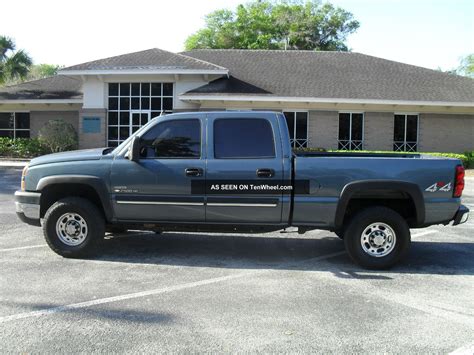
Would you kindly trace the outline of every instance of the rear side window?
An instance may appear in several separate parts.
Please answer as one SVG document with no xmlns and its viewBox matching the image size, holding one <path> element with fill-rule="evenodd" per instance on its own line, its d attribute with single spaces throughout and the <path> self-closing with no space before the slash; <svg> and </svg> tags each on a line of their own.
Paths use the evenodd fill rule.
<svg viewBox="0 0 474 355">
<path fill-rule="evenodd" d="M 156 125 L 143 135 L 141 139 L 141 148 L 140 153 L 142 158 L 200 158 L 201 134 L 200 121 L 197 119 L 180 119 L 178 120 L 172 120 L 163 122 Z"/>
<path fill-rule="evenodd" d="M 275 157 L 275 148 L 273 132 L 270 122 L 264 119 L 217 119 L 214 123 L 214 155 L 216 159 L 235 158 L 270 158 Z"/>
</svg>

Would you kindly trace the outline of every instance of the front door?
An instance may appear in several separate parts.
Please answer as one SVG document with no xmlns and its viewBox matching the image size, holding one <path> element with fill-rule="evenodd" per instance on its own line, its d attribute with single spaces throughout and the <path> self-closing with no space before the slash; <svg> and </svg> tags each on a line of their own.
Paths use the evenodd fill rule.
<svg viewBox="0 0 474 355">
<path fill-rule="evenodd" d="M 111 179 L 113 206 L 118 219 L 124 221 L 176 222 L 204 222 L 205 218 L 204 195 L 191 195 L 191 181 L 205 179 L 205 160 L 202 147 L 205 134 L 202 128 L 205 122 L 199 114 L 186 116 L 182 115 L 177 119 L 163 117 L 153 126 L 141 135 L 141 157 L 139 162 L 133 162 L 124 157 L 115 159 L 112 168 Z"/>
<path fill-rule="evenodd" d="M 136 132 L 139 128 L 143 126 L 150 121 L 151 113 L 150 111 L 145 111 L 137 110 L 135 111 L 131 111 L 130 114 L 129 130 L 130 130 L 129 134 L 131 135 Z"/>
</svg>

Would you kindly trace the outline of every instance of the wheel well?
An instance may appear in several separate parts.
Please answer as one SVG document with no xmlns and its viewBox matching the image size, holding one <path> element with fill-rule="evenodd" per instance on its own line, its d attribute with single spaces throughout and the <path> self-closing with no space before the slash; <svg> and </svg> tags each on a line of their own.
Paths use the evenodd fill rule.
<svg viewBox="0 0 474 355">
<path fill-rule="evenodd" d="M 98 207 L 100 211 L 104 211 L 102 203 L 98 194 L 93 187 L 85 184 L 68 183 L 66 184 L 56 184 L 44 187 L 41 192 L 40 207 L 40 217 L 43 218 L 46 212 L 54 203 L 63 198 L 72 197 L 78 197 L 83 198 L 88 200 Z"/>
<path fill-rule="evenodd" d="M 384 192 L 384 193 L 365 195 L 362 193 L 355 194 L 350 200 L 345 211 L 343 222 L 343 225 L 347 225 L 352 216 L 364 209 L 369 207 L 380 206 L 389 208 L 400 214 L 407 222 L 410 227 L 413 227 L 417 225 L 417 215 L 416 206 L 412 198 L 408 194 L 401 192 Z"/>
</svg>

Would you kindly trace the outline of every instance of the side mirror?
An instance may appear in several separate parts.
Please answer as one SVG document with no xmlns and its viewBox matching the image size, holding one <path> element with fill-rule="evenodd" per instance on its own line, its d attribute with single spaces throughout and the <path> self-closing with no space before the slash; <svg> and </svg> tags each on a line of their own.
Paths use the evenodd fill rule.
<svg viewBox="0 0 474 355">
<path fill-rule="evenodd" d="M 136 136 L 134 136 L 130 144 L 127 156 L 129 160 L 134 162 L 138 162 L 140 158 L 140 137 Z"/>
</svg>

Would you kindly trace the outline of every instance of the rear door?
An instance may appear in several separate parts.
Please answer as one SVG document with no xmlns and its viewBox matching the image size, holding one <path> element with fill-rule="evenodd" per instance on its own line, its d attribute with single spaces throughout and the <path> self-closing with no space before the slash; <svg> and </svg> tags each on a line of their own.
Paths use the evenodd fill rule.
<svg viewBox="0 0 474 355">
<path fill-rule="evenodd" d="M 208 191 L 206 210 L 206 223 L 269 224 L 276 224 L 281 223 L 282 205 L 282 193 L 272 191 L 254 192 L 250 189 L 245 192 L 245 185 L 253 184 L 258 185 L 268 183 L 281 183 L 283 179 L 283 163 L 278 123 L 276 114 L 252 113 L 237 113 L 230 113 L 214 113 L 208 114 L 208 132 L 206 186 L 219 185 L 220 192 Z"/>
</svg>

